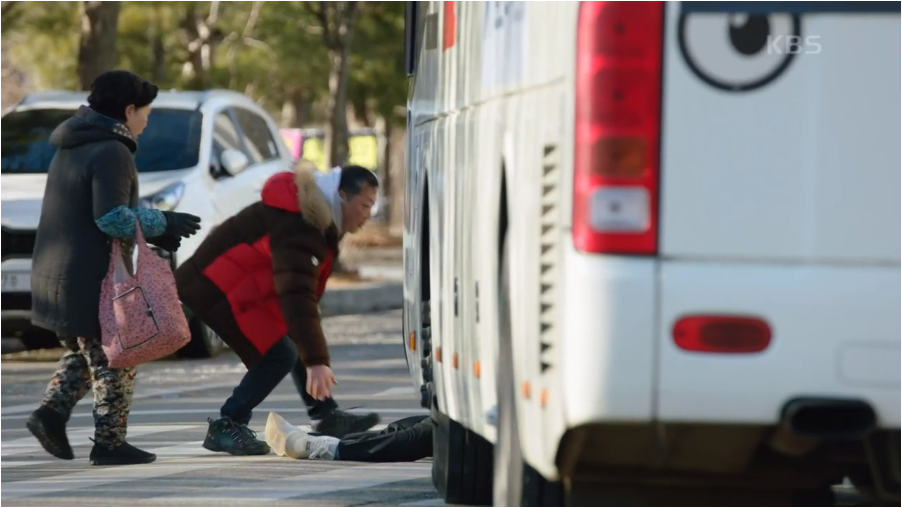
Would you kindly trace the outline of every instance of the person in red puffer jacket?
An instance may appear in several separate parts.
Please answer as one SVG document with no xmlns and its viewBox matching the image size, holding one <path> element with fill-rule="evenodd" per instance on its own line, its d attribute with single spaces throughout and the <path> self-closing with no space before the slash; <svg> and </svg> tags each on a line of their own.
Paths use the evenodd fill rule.
<svg viewBox="0 0 902 508">
<path fill-rule="evenodd" d="M 310 418 L 318 421 L 316 432 L 337 437 L 369 429 L 381 421 L 377 414 L 353 415 L 340 410 L 330 393 L 335 380 L 331 370 L 329 352 L 321 325 L 318 303 L 332 270 L 341 237 L 357 230 L 368 220 L 379 182 L 373 172 L 358 166 L 347 166 L 325 173 L 299 166 L 294 171 L 275 174 L 263 185 L 260 201 L 249 206 L 213 230 L 193 255 L 178 268 L 175 274 L 181 302 L 210 327 L 238 354 L 248 371 L 220 411 L 220 419 L 209 419 L 209 429 L 203 446 L 212 451 L 221 451 L 236 455 L 268 454 L 271 449 L 248 428 L 253 411 L 290 372 L 307 407 Z"/>
</svg>

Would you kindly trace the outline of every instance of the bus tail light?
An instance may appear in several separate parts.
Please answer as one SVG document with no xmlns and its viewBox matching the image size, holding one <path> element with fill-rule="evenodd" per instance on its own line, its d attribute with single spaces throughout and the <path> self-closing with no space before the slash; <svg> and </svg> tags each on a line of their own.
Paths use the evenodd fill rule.
<svg viewBox="0 0 902 508">
<path fill-rule="evenodd" d="M 657 254 L 659 173 L 659 142 L 662 62 L 663 2 L 603 2 L 582 2 L 578 22 L 576 74 L 576 107 L 573 208 L 573 240 L 577 250 L 594 253 L 653 255 Z"/>
<path fill-rule="evenodd" d="M 694 352 L 747 354 L 760 352 L 766 349 L 771 343 L 772 333 L 768 324 L 763 320 L 756 318 L 748 317 L 716 315 L 710 316 L 702 315 L 684 316 L 676 322 L 672 330 L 674 342 L 681 349 Z"/>
</svg>

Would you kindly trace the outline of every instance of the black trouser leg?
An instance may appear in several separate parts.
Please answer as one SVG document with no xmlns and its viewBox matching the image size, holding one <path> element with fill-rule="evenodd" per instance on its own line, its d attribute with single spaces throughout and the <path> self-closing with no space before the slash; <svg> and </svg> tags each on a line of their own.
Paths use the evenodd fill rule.
<svg viewBox="0 0 902 508">
<path fill-rule="evenodd" d="M 297 362 L 297 352 L 293 342 L 287 337 L 283 337 L 270 348 L 259 363 L 249 369 L 221 410 L 221 415 L 229 418 L 238 423 L 248 424 L 252 415 L 252 410 L 265 400 L 291 370 L 293 365 Z"/>
<path fill-rule="evenodd" d="M 327 414 L 338 407 L 337 403 L 331 396 L 322 401 L 317 400 L 307 393 L 306 389 L 307 381 L 307 377 L 306 368 L 299 359 L 294 363 L 291 371 L 292 377 L 297 390 L 308 409 L 308 416 L 314 420 L 320 420 Z"/>
<path fill-rule="evenodd" d="M 416 416 L 400 420 L 389 425 L 386 429 L 376 432 L 366 432 L 349 435 L 339 442 L 336 460 L 370 462 L 411 462 L 432 456 L 432 442 L 433 422 L 429 416 Z"/>
</svg>

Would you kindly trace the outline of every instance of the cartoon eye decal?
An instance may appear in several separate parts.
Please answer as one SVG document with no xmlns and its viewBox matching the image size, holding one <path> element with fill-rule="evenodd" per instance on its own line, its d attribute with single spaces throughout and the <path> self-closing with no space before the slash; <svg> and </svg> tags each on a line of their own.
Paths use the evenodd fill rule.
<svg viewBox="0 0 902 508">
<path fill-rule="evenodd" d="M 783 13 L 760 14 L 726 13 L 693 13 L 680 15 L 678 30 L 679 49 L 688 66 L 702 80 L 712 86 L 726 91 L 737 92 L 754 90 L 768 84 L 782 74 L 791 63 L 795 52 L 788 50 L 792 40 L 797 41 L 801 31 L 801 23 L 798 15 Z"/>
</svg>

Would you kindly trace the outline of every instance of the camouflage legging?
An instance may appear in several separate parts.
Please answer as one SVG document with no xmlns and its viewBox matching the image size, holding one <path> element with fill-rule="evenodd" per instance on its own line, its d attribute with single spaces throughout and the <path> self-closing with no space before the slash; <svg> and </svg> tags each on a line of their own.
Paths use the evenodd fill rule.
<svg viewBox="0 0 902 508">
<path fill-rule="evenodd" d="M 95 441 L 106 446 L 115 446 L 125 441 L 128 416 L 133 395 L 136 373 L 135 368 L 117 369 L 109 367 L 99 339 L 71 338 L 61 337 L 60 342 L 68 350 L 61 359 L 54 375 L 49 383 L 42 401 L 42 405 L 52 408 L 63 415 L 67 422 L 76 404 L 94 387 L 94 405 Z"/>
</svg>

